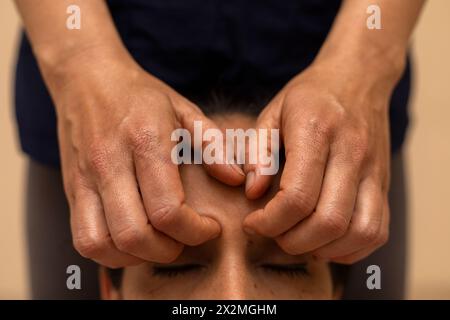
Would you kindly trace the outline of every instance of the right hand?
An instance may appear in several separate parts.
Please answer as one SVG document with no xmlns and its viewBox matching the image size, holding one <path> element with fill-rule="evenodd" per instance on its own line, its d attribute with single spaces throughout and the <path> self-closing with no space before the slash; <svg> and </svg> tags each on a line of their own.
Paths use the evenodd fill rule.
<svg viewBox="0 0 450 320">
<path fill-rule="evenodd" d="M 179 255 L 185 245 L 197 245 L 218 236 L 221 230 L 220 225 L 213 219 L 197 213 L 184 203 L 184 194 L 177 166 L 171 160 L 171 151 L 176 142 L 170 140 L 172 131 L 177 128 L 186 128 L 193 134 L 193 120 L 202 120 L 204 129 L 217 126 L 195 106 L 168 86 L 144 71 L 129 57 L 90 56 L 87 51 L 64 66 L 64 73 L 60 69 L 57 77 L 47 82 L 56 106 L 58 121 L 58 131 L 64 187 L 70 205 L 72 234 L 74 246 L 81 255 L 111 268 L 137 264 L 143 261 L 170 262 Z M 246 178 L 238 166 L 216 164 L 205 167 L 211 175 L 230 185 L 240 185 Z"/>
</svg>

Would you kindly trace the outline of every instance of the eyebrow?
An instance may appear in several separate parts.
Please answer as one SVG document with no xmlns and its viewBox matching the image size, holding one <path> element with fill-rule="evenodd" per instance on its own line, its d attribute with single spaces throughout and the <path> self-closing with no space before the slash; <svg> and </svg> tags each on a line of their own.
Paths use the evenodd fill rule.
<svg viewBox="0 0 450 320">
<path fill-rule="evenodd" d="M 244 254 L 249 261 L 257 262 L 261 260 L 270 259 L 274 261 L 270 262 L 276 264 L 279 259 L 279 262 L 285 264 L 299 264 L 306 263 L 311 259 L 311 255 L 307 253 L 299 255 L 290 255 L 284 252 L 273 239 L 256 236 L 251 236 L 247 238 L 245 245 Z M 215 259 L 215 256 L 220 248 L 218 248 L 217 242 L 212 241 L 196 247 L 186 247 L 181 254 L 176 260 L 169 264 L 157 263 L 151 263 L 156 268 L 165 268 L 172 267 L 175 269 L 182 265 L 195 265 L 196 261 L 207 262 L 209 263 Z"/>
</svg>

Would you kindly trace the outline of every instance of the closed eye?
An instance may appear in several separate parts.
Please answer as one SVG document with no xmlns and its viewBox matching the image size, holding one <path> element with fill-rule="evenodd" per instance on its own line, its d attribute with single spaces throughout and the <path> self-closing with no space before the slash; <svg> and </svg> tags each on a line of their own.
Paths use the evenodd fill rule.
<svg viewBox="0 0 450 320">
<path fill-rule="evenodd" d="M 262 268 L 266 271 L 275 273 L 280 275 L 284 275 L 292 277 L 297 277 L 309 275 L 309 274 L 306 263 L 288 264 L 276 264 L 266 263 L 261 265 L 261 269 Z"/>
<path fill-rule="evenodd" d="M 161 277 L 174 277 L 194 272 L 200 271 L 206 267 L 199 264 L 182 264 L 178 265 L 153 266 L 153 275 Z M 289 276 L 294 277 L 304 276 L 309 274 L 306 263 L 296 264 L 280 264 L 266 263 L 259 266 L 265 271 L 270 272 L 277 274 Z"/>
<path fill-rule="evenodd" d="M 202 270 L 205 267 L 199 264 L 182 264 L 178 265 L 155 266 L 153 268 L 153 276 L 168 277 L 174 277 L 185 274 Z"/>
</svg>

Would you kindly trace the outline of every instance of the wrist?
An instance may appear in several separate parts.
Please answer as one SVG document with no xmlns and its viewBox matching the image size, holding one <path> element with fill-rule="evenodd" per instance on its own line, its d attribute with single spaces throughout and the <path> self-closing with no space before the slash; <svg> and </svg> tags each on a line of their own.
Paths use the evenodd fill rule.
<svg viewBox="0 0 450 320">
<path fill-rule="evenodd" d="M 138 66 L 126 49 L 121 45 L 115 45 L 99 43 L 87 43 L 75 50 L 62 50 L 54 51 L 51 49 L 45 49 L 41 50 L 36 54 L 40 69 L 46 84 L 52 96 L 56 96 L 58 92 L 72 83 L 79 81 L 86 82 L 92 77 L 97 77 L 102 78 L 102 73 L 111 71 L 111 69 L 121 69 L 128 70 L 131 74 L 133 69 L 137 69 Z"/>
<path fill-rule="evenodd" d="M 346 44 L 344 42 L 337 44 L 329 43 L 325 43 L 315 60 L 313 65 L 332 67 L 336 69 L 344 79 L 357 79 L 363 84 L 365 83 L 377 86 L 388 91 L 392 91 L 403 73 L 406 63 L 406 46 L 400 45 L 396 45 L 386 46 L 378 44 L 375 42 L 368 43 L 365 40 L 357 41 L 353 44 L 350 43 Z"/>
</svg>

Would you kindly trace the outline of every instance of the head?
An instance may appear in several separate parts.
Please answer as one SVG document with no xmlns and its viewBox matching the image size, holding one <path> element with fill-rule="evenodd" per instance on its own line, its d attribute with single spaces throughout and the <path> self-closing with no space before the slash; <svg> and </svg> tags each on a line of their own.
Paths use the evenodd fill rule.
<svg viewBox="0 0 450 320">
<path fill-rule="evenodd" d="M 290 255 L 281 250 L 273 239 L 247 234 L 242 227 L 243 219 L 252 211 L 262 207 L 272 198 L 279 188 L 280 171 L 271 188 L 259 200 L 248 200 L 245 196 L 244 187 L 232 187 L 225 185 L 210 177 L 200 165 L 180 165 L 180 172 L 186 196 L 186 203 L 199 213 L 213 218 L 218 221 L 222 228 L 221 236 L 197 247 L 186 247 L 182 253 L 176 260 L 169 264 L 147 263 L 116 270 L 101 269 L 100 285 L 103 299 L 335 299 L 341 296 L 342 278 L 340 271 L 326 262 L 317 260 L 311 254 Z M 229 128 L 252 128 L 255 124 L 255 116 L 237 112 L 233 113 L 210 115 L 222 129 Z"/>
</svg>

